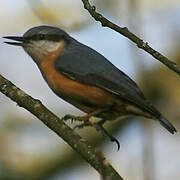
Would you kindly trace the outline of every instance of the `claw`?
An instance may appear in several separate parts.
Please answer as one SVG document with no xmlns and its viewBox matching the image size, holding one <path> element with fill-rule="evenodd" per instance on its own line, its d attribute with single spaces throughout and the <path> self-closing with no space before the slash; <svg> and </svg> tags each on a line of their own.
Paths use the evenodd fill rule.
<svg viewBox="0 0 180 180">
<path fill-rule="evenodd" d="M 110 138 L 111 142 L 115 142 L 116 143 L 118 147 L 117 151 L 119 151 L 120 147 L 120 144 L 118 140 L 112 136 Z"/>
<path fill-rule="evenodd" d="M 118 140 L 114 137 L 101 125 L 99 125 L 99 127 L 105 135 L 106 135 L 110 138 L 111 142 L 115 142 L 117 144 L 118 150 L 117 150 L 118 152 L 120 148 L 120 144 Z"/>
<path fill-rule="evenodd" d="M 62 120 L 67 121 L 67 120 L 71 120 L 71 123 L 74 123 L 72 122 L 78 120 L 78 117 L 68 114 L 66 115 L 62 118 Z"/>
<path fill-rule="evenodd" d="M 66 121 L 67 120 L 72 119 L 72 116 L 68 114 L 66 115 L 63 117 L 62 116 L 62 120 Z"/>
</svg>

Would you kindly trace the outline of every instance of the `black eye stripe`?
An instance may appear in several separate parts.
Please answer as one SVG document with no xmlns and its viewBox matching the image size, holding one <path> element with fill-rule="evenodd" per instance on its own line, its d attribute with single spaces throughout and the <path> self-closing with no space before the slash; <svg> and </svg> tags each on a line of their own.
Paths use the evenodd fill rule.
<svg viewBox="0 0 180 180">
<path fill-rule="evenodd" d="M 70 40 L 70 38 L 68 38 L 68 37 L 64 35 L 52 34 L 36 34 L 28 37 L 24 37 L 25 39 L 30 40 L 37 41 L 41 40 L 45 40 L 57 42 L 61 40 L 65 40 L 68 44 Z"/>
<path fill-rule="evenodd" d="M 45 40 L 46 39 L 46 35 L 44 34 L 36 34 L 28 37 L 24 37 L 29 40 L 33 40 L 35 41 L 38 40 L 36 41 L 41 40 Z"/>
</svg>

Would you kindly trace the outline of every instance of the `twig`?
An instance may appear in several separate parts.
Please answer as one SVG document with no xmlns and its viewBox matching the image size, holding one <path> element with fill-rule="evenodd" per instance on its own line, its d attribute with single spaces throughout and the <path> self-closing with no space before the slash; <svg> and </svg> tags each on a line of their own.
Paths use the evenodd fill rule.
<svg viewBox="0 0 180 180">
<path fill-rule="evenodd" d="M 157 51 L 153 49 L 153 48 L 149 46 L 147 42 L 145 42 L 141 39 L 131 32 L 129 31 L 127 27 L 123 27 L 123 28 L 113 23 L 101 15 L 100 13 L 96 12 L 96 7 L 91 5 L 88 0 L 82 0 L 83 4 L 84 4 L 84 8 L 88 10 L 92 17 L 97 21 L 101 22 L 102 26 L 111 28 L 112 29 L 121 34 L 132 41 L 140 48 L 144 50 L 150 54 L 155 58 L 165 65 L 170 69 L 180 75 L 180 68 L 176 63 L 171 61 L 166 57 Z"/>
<path fill-rule="evenodd" d="M 69 144 L 76 152 L 80 154 L 83 159 L 85 160 L 100 173 L 103 177 L 107 177 L 111 180 L 122 180 L 122 178 L 115 170 L 105 158 L 103 154 L 101 152 L 101 156 L 99 156 L 99 151 L 91 146 L 89 143 L 77 134 L 60 119 L 49 110 L 38 100 L 31 97 L 23 91 L 10 82 L 10 81 L 6 79 L 1 75 L 0 76 L 0 91 L 12 100 L 16 102 L 19 106 L 24 108 L 33 114 L 40 120 L 48 127 Z M 102 156 L 103 156 L 103 162 L 102 160 Z"/>
</svg>

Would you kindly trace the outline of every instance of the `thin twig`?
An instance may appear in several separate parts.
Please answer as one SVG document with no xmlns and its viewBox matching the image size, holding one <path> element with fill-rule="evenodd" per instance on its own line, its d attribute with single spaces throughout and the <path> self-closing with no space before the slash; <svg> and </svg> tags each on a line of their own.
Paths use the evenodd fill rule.
<svg viewBox="0 0 180 180">
<path fill-rule="evenodd" d="M 84 4 L 84 8 L 88 10 L 92 17 L 97 21 L 101 22 L 102 26 L 111 28 L 112 29 L 121 34 L 132 41 L 140 48 L 144 50 L 165 65 L 170 69 L 180 75 L 180 68 L 175 62 L 171 61 L 166 57 L 157 51 L 153 49 L 153 48 L 149 46 L 147 42 L 145 42 L 141 39 L 131 32 L 129 31 L 127 27 L 121 27 L 113 23 L 101 15 L 100 13 L 96 12 L 96 7 L 91 5 L 88 0 L 82 0 L 83 4 Z"/>
<path fill-rule="evenodd" d="M 31 97 L 23 91 L 17 87 L 8 80 L 6 79 L 1 75 L 0 76 L 0 91 L 12 100 L 16 102 L 19 106 L 24 108 L 33 114 L 40 120 L 48 127 L 69 144 L 76 152 L 80 154 L 83 159 L 85 160 L 104 177 L 104 176 L 109 178 L 111 180 L 122 180 L 121 176 L 120 176 L 105 158 L 102 152 L 100 157 L 99 154 L 100 151 L 94 148 L 85 140 L 77 134 L 60 119 L 49 110 L 38 100 Z M 102 160 L 102 156 L 103 156 L 103 163 Z"/>
</svg>

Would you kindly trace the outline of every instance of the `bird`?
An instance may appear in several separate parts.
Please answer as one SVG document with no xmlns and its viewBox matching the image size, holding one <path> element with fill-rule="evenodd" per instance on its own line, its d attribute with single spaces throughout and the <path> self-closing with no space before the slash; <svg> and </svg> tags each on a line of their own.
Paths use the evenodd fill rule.
<svg viewBox="0 0 180 180">
<path fill-rule="evenodd" d="M 21 46 L 37 65 L 43 77 L 49 86 L 56 95 L 86 113 L 86 115 L 76 118 L 85 122 L 89 122 L 90 117 L 97 117 L 109 121 L 117 119 L 124 116 L 142 116 L 149 119 L 158 120 L 162 126 L 166 128 L 169 132 L 173 134 L 177 131 L 173 125 L 159 112 L 145 96 L 136 83 L 127 75 L 119 69 L 103 56 L 95 50 L 81 43 L 72 37 L 60 28 L 46 25 L 43 25 L 30 28 L 23 36 L 7 36 L 3 37 L 14 41 L 8 42 L 4 42 L 11 45 Z"/>
</svg>

